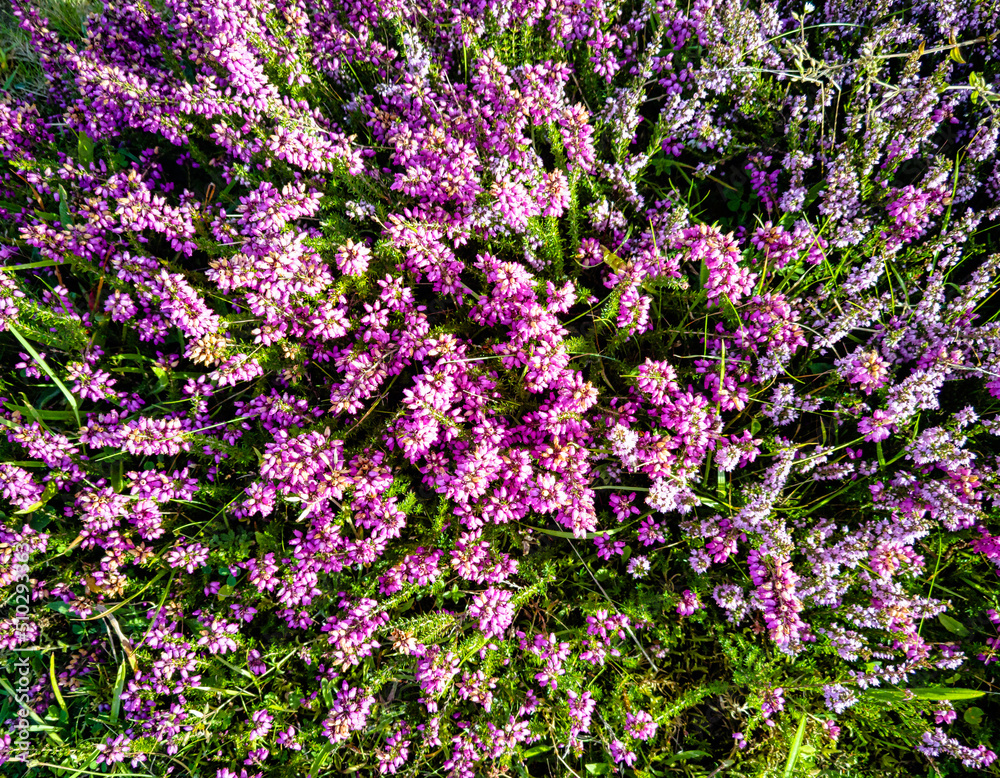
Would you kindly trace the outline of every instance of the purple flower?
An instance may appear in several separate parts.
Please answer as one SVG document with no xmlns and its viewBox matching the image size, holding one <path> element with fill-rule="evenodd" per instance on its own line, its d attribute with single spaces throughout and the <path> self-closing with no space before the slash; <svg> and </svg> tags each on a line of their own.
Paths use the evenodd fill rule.
<svg viewBox="0 0 1000 778">
<path fill-rule="evenodd" d="M 634 578 L 644 578 L 648 573 L 650 569 L 650 561 L 645 555 L 635 555 L 628 561 L 627 572 Z"/>
<path fill-rule="evenodd" d="M 956 712 L 951 704 L 946 702 L 942 702 L 942 707 L 934 711 L 935 723 L 938 724 L 949 724 L 954 722 L 957 716 Z"/>
<path fill-rule="evenodd" d="M 253 711 L 251 718 L 252 728 L 248 733 L 247 737 L 250 742 L 263 738 L 271 730 L 274 717 L 264 709 Z"/>
<path fill-rule="evenodd" d="M 888 438 L 897 429 L 890 416 L 884 411 L 876 409 L 870 417 L 865 417 L 860 420 L 858 424 L 858 429 L 864 436 L 865 442 L 879 442 Z"/>
<path fill-rule="evenodd" d="M 618 556 L 623 554 L 626 543 L 619 541 L 612 541 L 609 535 L 599 535 L 593 539 L 597 550 L 597 554 L 599 558 L 606 560 L 610 560 L 612 556 Z"/>
<path fill-rule="evenodd" d="M 682 616 L 692 615 L 695 611 L 700 610 L 703 606 L 697 594 L 693 593 L 689 590 L 685 590 L 682 594 L 680 602 L 675 611 Z"/>
<path fill-rule="evenodd" d="M 615 763 L 619 764 L 623 763 L 627 766 L 632 766 L 637 760 L 637 755 L 633 752 L 627 749 L 624 743 L 616 739 L 611 742 L 609 746 L 609 751 Z"/>
<path fill-rule="evenodd" d="M 515 608 L 511 602 L 512 596 L 511 592 L 493 587 L 489 588 L 474 596 L 472 602 L 467 611 L 467 615 L 479 621 L 478 628 L 487 637 L 493 637 L 500 638 L 512 623 L 515 615 Z"/>
<path fill-rule="evenodd" d="M 261 658 L 261 653 L 254 649 L 253 649 L 248 652 L 247 664 L 250 671 L 255 675 L 263 675 L 266 671 L 266 667 Z"/>
<path fill-rule="evenodd" d="M 323 734 L 330 742 L 335 744 L 349 739 L 352 732 L 361 731 L 364 727 L 371 708 L 375 701 L 374 696 L 369 695 L 365 696 L 361 689 L 352 687 L 344 680 L 330 713 L 323 722 Z"/>
<path fill-rule="evenodd" d="M 589 691 L 585 691 L 581 696 L 571 690 L 567 694 L 569 701 L 569 714 L 571 721 L 571 738 L 577 734 L 589 731 L 592 715 L 596 707 L 596 702 Z"/>
<path fill-rule="evenodd" d="M 370 250 L 363 244 L 355 243 L 349 238 L 344 245 L 336 252 L 335 259 L 338 267 L 344 275 L 361 276 L 366 272 L 371 256 Z"/>
<path fill-rule="evenodd" d="M 775 726 L 775 722 L 771 718 L 772 714 L 778 713 L 784 710 L 784 704 L 783 689 L 779 687 L 765 691 L 762 696 L 761 710 L 765 718 L 765 723 L 769 726 Z"/>
<path fill-rule="evenodd" d="M 198 543 L 192 543 L 185 545 L 180 545 L 172 549 L 167 553 L 166 558 L 167 563 L 173 568 L 183 567 L 187 573 L 191 574 L 206 563 L 208 558 L 208 549 Z"/>
<path fill-rule="evenodd" d="M 823 690 L 826 707 L 835 713 L 839 714 L 859 701 L 855 693 L 844 686 L 839 684 L 824 685 Z"/>
<path fill-rule="evenodd" d="M 645 711 L 639 710 L 635 715 L 630 713 L 626 715 L 626 727 L 630 735 L 638 740 L 646 741 L 653 737 L 658 726 L 654 721 L 651 715 Z"/>
</svg>

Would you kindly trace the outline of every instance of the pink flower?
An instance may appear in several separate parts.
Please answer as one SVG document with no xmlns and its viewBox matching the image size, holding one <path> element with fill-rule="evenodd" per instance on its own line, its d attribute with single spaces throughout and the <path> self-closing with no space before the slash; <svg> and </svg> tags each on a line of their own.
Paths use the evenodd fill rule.
<svg viewBox="0 0 1000 778">
<path fill-rule="evenodd" d="M 888 438 L 891 434 L 897 430 L 896 426 L 892 422 L 891 417 L 884 411 L 880 409 L 876 409 L 870 417 L 865 417 L 860 420 L 858 424 L 858 429 L 864 436 L 865 441 L 870 442 L 879 442 Z"/>
<path fill-rule="evenodd" d="M 641 710 L 634 714 L 627 714 L 626 719 L 626 726 L 630 735 L 638 740 L 646 741 L 653 737 L 658 726 L 654 721 L 651 715 L 645 711 Z"/>
<path fill-rule="evenodd" d="M 335 259 L 337 266 L 345 275 L 356 276 L 361 276 L 367 271 L 372 251 L 365 245 L 355 243 L 349 238 L 336 254 Z"/>
<path fill-rule="evenodd" d="M 685 590 L 682 594 L 681 600 L 676 609 L 677 613 L 683 616 L 691 615 L 696 611 L 703 607 L 697 594 L 692 593 L 690 590 Z"/>
</svg>

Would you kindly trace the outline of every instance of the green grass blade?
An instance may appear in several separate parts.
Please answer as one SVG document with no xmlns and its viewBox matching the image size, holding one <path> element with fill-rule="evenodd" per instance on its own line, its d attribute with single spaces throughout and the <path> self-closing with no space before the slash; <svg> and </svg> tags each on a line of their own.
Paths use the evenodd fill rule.
<svg viewBox="0 0 1000 778">
<path fill-rule="evenodd" d="M 72 410 L 77 426 L 81 425 L 77 400 L 62 382 L 55 374 L 45 361 L 15 327 L 8 325 L 8 329 L 12 332 L 17 339 L 24 347 L 39 366 L 52 380 L 66 398 Z"/>
<path fill-rule="evenodd" d="M 64 712 L 68 712 L 67 706 L 60 690 L 56 674 L 55 665 L 55 653 L 50 653 L 49 674 L 52 689 L 56 700 L 59 706 Z"/>
<path fill-rule="evenodd" d="M 784 778 L 791 778 L 794 774 L 794 768 L 796 763 L 802 746 L 807 720 L 804 713 L 800 717 L 799 723 L 786 763 L 784 773 Z"/>
<path fill-rule="evenodd" d="M 110 719 L 112 723 L 116 722 L 119 715 L 121 704 L 121 696 L 126 679 L 127 661 L 123 660 L 118 670 L 116 680 L 110 711 Z"/>
</svg>

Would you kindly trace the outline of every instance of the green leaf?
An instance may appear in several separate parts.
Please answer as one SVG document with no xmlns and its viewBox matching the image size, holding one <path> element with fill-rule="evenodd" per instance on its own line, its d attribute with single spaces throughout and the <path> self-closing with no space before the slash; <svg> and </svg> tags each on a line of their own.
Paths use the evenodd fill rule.
<svg viewBox="0 0 1000 778">
<path fill-rule="evenodd" d="M 943 627 L 952 633 L 962 637 L 967 637 L 972 633 L 960 622 L 944 613 L 940 613 L 938 618 Z"/>
<path fill-rule="evenodd" d="M 528 759 L 539 755 L 552 749 L 551 744 L 544 744 L 535 746 L 523 752 L 522 757 L 524 759 Z"/>
<path fill-rule="evenodd" d="M 112 465 L 111 470 L 111 484 L 115 493 L 120 493 L 122 488 L 122 483 L 124 472 L 124 463 L 120 458 L 116 466 Z"/>
<path fill-rule="evenodd" d="M 584 765 L 586 771 L 591 774 L 596 775 L 604 775 L 610 773 L 612 768 L 612 765 L 608 763 L 589 763 Z"/>
<path fill-rule="evenodd" d="M 43 419 L 58 420 L 65 420 L 74 419 L 73 411 L 39 410 L 29 406 L 19 406 L 5 401 L 4 405 L 8 410 L 32 417 L 39 421 Z"/>
<path fill-rule="evenodd" d="M 59 210 L 60 222 L 63 229 L 68 225 L 72 225 L 73 221 L 68 209 L 68 196 L 64 187 L 60 185 L 57 190 L 59 194 Z"/>
<path fill-rule="evenodd" d="M 68 604 L 60 600 L 58 601 L 50 602 L 45 605 L 46 608 L 62 615 L 69 615 L 71 608 Z"/>
<path fill-rule="evenodd" d="M 992 597 L 992 593 L 984 584 L 968 577 L 961 577 L 960 580 L 976 589 L 978 591 Z"/>
<path fill-rule="evenodd" d="M 984 715 L 984 711 L 978 707 L 970 707 L 964 713 L 963 718 L 967 723 L 974 727 L 977 727 L 981 725 Z"/>
<path fill-rule="evenodd" d="M 326 744 L 319 752 L 310 769 L 309 774 L 312 778 L 316 778 L 319 776 L 319 772 L 327 758 L 334 748 L 334 744 Z"/>
<path fill-rule="evenodd" d="M 88 167 L 93 161 L 93 155 L 94 143 L 86 133 L 80 132 L 78 135 L 78 160 L 84 167 Z"/>
<path fill-rule="evenodd" d="M 55 481 L 49 481 L 46 485 L 40 500 L 23 510 L 15 511 L 13 515 L 25 515 L 33 513 L 41 508 L 54 497 L 58 490 Z"/>
<path fill-rule="evenodd" d="M 34 262 L 10 266 L 9 266 L 4 269 L 8 270 L 29 269 L 45 267 L 58 266 L 68 264 L 68 261 L 62 260 L 49 259 Z"/>
<path fill-rule="evenodd" d="M 806 727 L 807 719 L 805 714 L 801 714 L 798 727 L 792 742 L 791 748 L 789 752 L 785 767 L 784 778 L 793 778 L 795 764 L 801 750 Z"/>
<path fill-rule="evenodd" d="M 689 750 L 675 753 L 667 759 L 667 764 L 672 764 L 689 760 L 690 759 L 694 759 L 711 756 L 708 752 L 697 750 Z"/>
<path fill-rule="evenodd" d="M 57 679 L 55 665 L 55 652 L 50 653 L 49 676 L 51 687 L 57 702 L 63 714 L 67 713 L 67 706 L 61 692 Z"/>
<path fill-rule="evenodd" d="M 911 692 L 915 699 L 938 701 L 944 701 L 974 699 L 985 695 L 985 692 L 964 688 L 934 687 L 920 687 L 907 690 L 897 689 L 870 689 L 865 692 L 865 697 L 876 701 L 893 702 L 905 701 L 908 697 L 907 691 Z"/>
<path fill-rule="evenodd" d="M 545 529 L 525 524 L 521 524 L 525 527 L 537 532 L 556 537 L 564 538 L 572 540 L 577 538 L 573 533 L 562 531 Z M 613 536 L 623 528 L 619 527 L 614 529 L 588 533 L 580 538 L 591 540 L 602 535 Z"/>
<path fill-rule="evenodd" d="M 82 426 L 79 415 L 77 400 L 62 382 L 55 374 L 45 361 L 24 337 L 20 333 L 16 328 L 9 324 L 7 328 L 25 348 L 39 366 L 52 380 L 66 398 L 73 412 L 76 423 L 78 427 Z"/>
<path fill-rule="evenodd" d="M 121 704 L 121 696 L 125 682 L 127 666 L 127 662 L 123 660 L 117 672 L 116 681 L 110 709 L 110 719 L 112 723 L 116 722 L 118 718 Z"/>
<path fill-rule="evenodd" d="M 918 699 L 942 701 L 973 699 L 984 696 L 986 692 L 966 688 L 930 687 L 913 688 L 911 690 Z"/>
<path fill-rule="evenodd" d="M 153 391 L 154 394 L 158 393 L 168 386 L 167 369 L 157 365 L 153 365 L 149 367 L 157 379 L 157 384 Z"/>
</svg>

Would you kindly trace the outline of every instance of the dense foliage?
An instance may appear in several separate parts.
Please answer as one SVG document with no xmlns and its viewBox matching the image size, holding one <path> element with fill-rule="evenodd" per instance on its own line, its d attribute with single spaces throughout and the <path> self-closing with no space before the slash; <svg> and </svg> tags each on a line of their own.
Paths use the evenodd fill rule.
<svg viewBox="0 0 1000 778">
<path fill-rule="evenodd" d="M 379 0 L 123 0 L 95 6 L 15 2 L 4 34 L 0 110 L 0 574 L 7 606 L 0 623 L 8 680 L 26 660 L 31 681 L 3 681 L 1 768 L 9 775 L 98 775 L 287 776 L 358 775 L 888 775 L 995 773 L 1000 508 L 1000 290 L 997 3 L 690 0 Z"/>
</svg>

